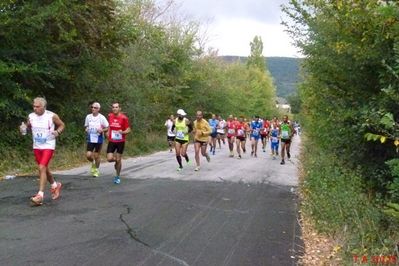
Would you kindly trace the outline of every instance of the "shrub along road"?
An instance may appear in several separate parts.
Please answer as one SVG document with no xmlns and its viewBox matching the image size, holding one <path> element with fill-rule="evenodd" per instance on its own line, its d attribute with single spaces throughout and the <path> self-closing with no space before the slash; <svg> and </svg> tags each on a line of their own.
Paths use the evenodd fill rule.
<svg viewBox="0 0 399 266">
<path fill-rule="evenodd" d="M 37 190 L 37 179 L 32 177 L 21 177 L 0 182 L 0 265 L 212 265 L 295 265 L 302 250 L 298 220 L 298 200 L 295 192 L 297 184 L 297 158 L 300 139 L 295 137 L 292 152 L 293 159 L 281 167 L 278 160 L 273 160 L 268 152 L 258 152 L 258 158 L 251 158 L 247 151 L 241 160 L 228 157 L 227 145 L 217 150 L 210 163 L 201 157 L 201 171 L 195 172 L 193 145 L 189 145 L 190 165 L 186 165 L 182 172 L 176 172 L 177 164 L 174 153 L 160 152 L 147 156 L 123 160 L 122 181 L 120 185 L 113 185 L 113 165 L 109 163 L 102 164 L 100 178 L 94 178 L 88 175 L 89 165 L 55 174 L 64 186 L 60 200 L 51 202 L 49 192 L 45 193 L 45 204 L 40 207 L 30 207 L 28 198 Z"/>
</svg>

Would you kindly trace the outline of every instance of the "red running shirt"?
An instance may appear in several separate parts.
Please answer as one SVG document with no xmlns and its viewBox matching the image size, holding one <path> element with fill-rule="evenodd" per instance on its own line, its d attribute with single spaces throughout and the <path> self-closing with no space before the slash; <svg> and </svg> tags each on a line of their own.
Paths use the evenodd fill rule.
<svg viewBox="0 0 399 266">
<path fill-rule="evenodd" d="M 110 142 L 125 142 L 125 139 L 126 135 L 118 132 L 120 130 L 125 131 L 129 126 L 130 128 L 129 121 L 127 117 L 127 116 L 121 113 L 117 116 L 112 113 L 111 112 L 108 116 L 109 127 L 108 134 L 108 138 Z"/>
<path fill-rule="evenodd" d="M 239 137 L 245 137 L 245 135 L 246 127 L 244 123 L 237 122 L 236 125 L 236 136 Z"/>
<path fill-rule="evenodd" d="M 227 137 L 234 137 L 236 134 L 236 122 L 234 121 L 227 121 Z"/>
</svg>

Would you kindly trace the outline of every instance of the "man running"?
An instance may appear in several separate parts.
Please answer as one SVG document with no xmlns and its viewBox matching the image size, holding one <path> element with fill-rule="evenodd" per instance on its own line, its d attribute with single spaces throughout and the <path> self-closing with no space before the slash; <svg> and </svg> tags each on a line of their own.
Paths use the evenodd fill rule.
<svg viewBox="0 0 399 266">
<path fill-rule="evenodd" d="M 245 123 L 242 116 L 241 116 L 236 124 L 236 149 L 238 154 L 238 158 L 240 159 L 242 158 L 241 153 L 241 149 L 242 149 L 244 153 L 245 149 L 245 142 L 246 136 L 245 127 L 246 129 Z"/>
<path fill-rule="evenodd" d="M 270 121 L 268 121 L 265 117 L 263 120 L 263 127 L 261 131 L 261 136 L 262 148 L 263 152 L 266 152 L 266 149 L 269 135 L 270 125 Z"/>
<path fill-rule="evenodd" d="M 282 145 L 281 150 L 281 165 L 285 164 L 285 150 L 287 153 L 287 158 L 290 159 L 290 146 L 292 137 L 294 133 L 294 130 L 292 124 L 288 119 L 288 115 L 284 115 L 283 120 L 283 121 L 280 126 L 281 141 Z"/>
<path fill-rule="evenodd" d="M 277 155 L 278 157 L 279 141 L 279 135 L 280 135 L 279 131 L 279 127 L 277 123 L 278 122 L 276 122 L 272 124 L 270 133 L 271 147 L 271 153 L 273 157 L 274 161 L 276 158 Z"/>
<path fill-rule="evenodd" d="M 187 115 L 185 111 L 183 109 L 179 109 L 178 111 L 177 109 L 177 118 L 175 119 L 174 126 L 174 130 L 176 131 L 175 144 L 176 158 L 179 165 L 177 171 L 181 171 L 183 168 L 181 156 L 185 158 L 186 162 L 189 163 L 189 158 L 187 154 L 187 150 L 189 141 L 189 134 L 192 130 L 192 125 L 190 121 L 190 120 L 185 117 Z"/>
<path fill-rule="evenodd" d="M 125 147 L 126 135 L 131 132 L 129 121 L 127 116 L 121 112 L 121 108 L 119 102 L 113 102 L 112 105 L 112 112 L 108 116 L 109 125 L 108 136 L 107 159 L 108 162 L 115 162 L 114 167 L 116 171 L 116 175 L 114 178 L 114 184 L 121 184 L 120 175 L 122 167 L 122 155 Z"/>
<path fill-rule="evenodd" d="M 260 136 L 260 132 L 263 127 L 263 125 L 259 118 L 259 116 L 255 116 L 254 120 L 251 123 L 250 129 L 251 133 L 251 146 L 252 150 L 251 152 L 251 156 L 257 157 L 257 149 L 258 143 Z"/>
<path fill-rule="evenodd" d="M 101 107 L 98 102 L 91 103 L 91 112 L 93 113 L 87 115 L 85 119 L 85 130 L 87 137 L 86 157 L 89 162 L 91 162 L 91 167 L 90 171 L 93 177 L 98 177 L 100 173 L 99 171 L 100 161 L 100 154 L 104 140 L 104 134 L 108 129 L 109 124 L 106 118 L 99 112 Z"/>
<path fill-rule="evenodd" d="M 219 114 L 218 118 L 219 124 L 218 122 L 217 129 L 217 138 L 219 146 L 219 149 L 221 149 L 221 140 L 225 145 L 225 132 L 226 122 Z"/>
<path fill-rule="evenodd" d="M 34 206 L 39 206 L 43 204 L 44 198 L 44 191 L 48 180 L 51 186 L 51 196 L 53 200 L 59 199 L 62 186 L 61 182 L 56 182 L 48 166 L 52 157 L 53 156 L 56 144 L 56 138 L 59 137 L 65 128 L 64 122 L 60 119 L 58 115 L 46 109 L 47 102 L 43 97 L 38 97 L 33 100 L 33 112 L 28 115 L 27 127 L 31 130 L 33 141 L 33 150 L 36 161 L 38 165 L 39 175 L 39 190 L 36 195 L 30 198 L 30 199 Z M 20 126 L 21 134 L 25 134 L 24 129 Z"/>
<path fill-rule="evenodd" d="M 229 115 L 227 122 L 226 129 L 227 127 L 227 136 L 229 148 L 230 153 L 229 157 L 234 157 L 234 146 L 236 131 L 236 123 L 234 120 L 233 115 Z"/>
<path fill-rule="evenodd" d="M 172 129 L 174 124 L 174 117 L 173 115 L 169 115 L 171 116 L 166 120 L 165 124 L 164 124 L 167 129 L 167 139 L 169 147 L 169 151 L 172 152 L 172 150 L 174 147 L 175 138 L 175 134 Z"/>
<path fill-rule="evenodd" d="M 212 114 L 212 117 L 208 122 L 211 128 L 210 141 L 210 151 L 214 156 L 215 154 L 216 143 L 217 133 L 217 127 L 219 123 L 220 122 L 216 119 L 216 115 L 214 114 Z"/>
<path fill-rule="evenodd" d="M 206 157 L 207 161 L 210 162 L 210 158 L 208 153 L 207 152 L 207 146 L 208 138 L 212 132 L 211 128 L 208 122 L 204 119 L 203 120 L 203 115 L 202 111 L 197 111 L 196 115 L 196 119 L 194 122 L 194 131 L 193 129 L 194 137 L 194 141 L 195 154 L 196 166 L 195 171 L 199 171 L 200 169 L 200 158 L 199 154 L 201 150 L 201 152 L 202 156 Z"/>
</svg>

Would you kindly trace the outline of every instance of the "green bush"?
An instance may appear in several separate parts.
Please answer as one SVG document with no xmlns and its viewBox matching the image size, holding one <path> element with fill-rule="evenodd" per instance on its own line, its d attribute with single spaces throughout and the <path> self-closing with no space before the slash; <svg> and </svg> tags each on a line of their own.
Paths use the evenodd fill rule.
<svg viewBox="0 0 399 266">
<path fill-rule="evenodd" d="M 316 227 L 320 232 L 324 232 L 342 241 L 344 256 L 350 263 L 353 254 L 360 255 L 367 255 L 372 256 L 378 254 L 392 255 L 395 251 L 395 243 L 399 236 L 397 224 L 378 207 L 377 203 L 368 197 L 364 192 L 364 182 L 359 169 L 348 169 L 342 164 L 338 158 L 327 154 L 317 152 L 317 151 L 310 141 L 305 141 L 304 146 L 304 152 L 306 157 L 303 163 L 306 170 L 306 177 L 301 185 L 305 198 L 302 204 L 304 213 L 312 217 Z"/>
</svg>

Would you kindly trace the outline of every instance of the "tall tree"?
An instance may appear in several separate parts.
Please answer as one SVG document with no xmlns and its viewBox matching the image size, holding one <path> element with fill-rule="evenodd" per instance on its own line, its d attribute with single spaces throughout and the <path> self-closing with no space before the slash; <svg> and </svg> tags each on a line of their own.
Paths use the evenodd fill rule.
<svg viewBox="0 0 399 266">
<path fill-rule="evenodd" d="M 250 46 L 251 50 L 250 56 L 248 57 L 247 66 L 250 67 L 255 67 L 262 71 L 266 70 L 266 65 L 265 60 L 263 54 L 263 44 L 262 40 L 260 36 L 255 36 L 252 42 L 250 42 Z"/>
</svg>

